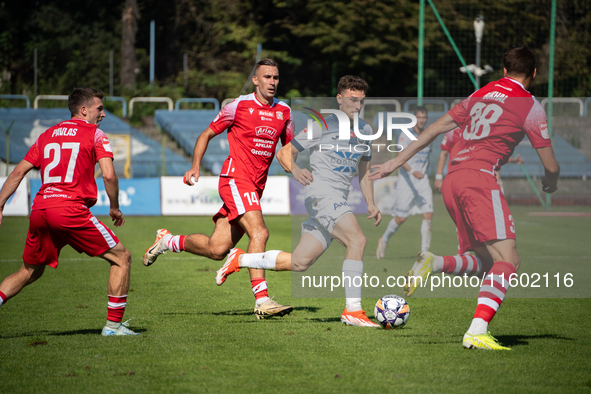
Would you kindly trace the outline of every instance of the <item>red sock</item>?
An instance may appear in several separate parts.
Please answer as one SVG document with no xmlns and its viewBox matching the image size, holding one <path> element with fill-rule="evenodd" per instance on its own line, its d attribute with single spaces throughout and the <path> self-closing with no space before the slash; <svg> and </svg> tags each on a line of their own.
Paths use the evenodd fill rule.
<svg viewBox="0 0 591 394">
<path fill-rule="evenodd" d="M 504 299 L 509 286 L 509 281 L 510 275 L 516 273 L 515 267 L 510 263 L 502 261 L 494 262 L 493 267 L 484 280 L 478 296 L 478 304 L 473 318 L 480 318 L 490 323 Z"/>
<path fill-rule="evenodd" d="M 463 255 L 447 256 L 443 256 L 444 261 L 442 271 L 445 273 L 461 276 L 465 273 L 468 275 L 477 274 L 481 271 L 481 262 L 479 258 L 467 253 Z"/>
<path fill-rule="evenodd" d="M 7 296 L 2 292 L 0 292 L 0 305 L 1 305 L 5 302 L 7 301 Z"/>
<path fill-rule="evenodd" d="M 265 278 L 257 278 L 255 279 L 251 279 L 252 289 L 254 295 L 257 300 L 264 297 L 268 297 L 267 284 Z"/>
<path fill-rule="evenodd" d="M 123 316 L 125 311 L 127 295 L 123 296 L 113 296 L 109 295 L 108 308 L 108 313 L 107 320 L 115 322 L 121 322 Z"/>
</svg>

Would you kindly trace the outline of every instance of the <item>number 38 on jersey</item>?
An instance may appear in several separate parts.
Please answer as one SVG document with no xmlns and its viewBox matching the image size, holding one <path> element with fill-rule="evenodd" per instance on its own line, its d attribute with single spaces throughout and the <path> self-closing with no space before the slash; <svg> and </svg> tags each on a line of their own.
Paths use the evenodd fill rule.
<svg viewBox="0 0 591 394">
<path fill-rule="evenodd" d="M 490 133 L 491 129 L 491 125 L 497 121 L 503 113 L 503 109 L 497 104 L 488 104 L 477 102 L 470 111 L 471 123 L 464 129 L 463 136 L 464 140 L 478 140 L 487 137 Z"/>
</svg>

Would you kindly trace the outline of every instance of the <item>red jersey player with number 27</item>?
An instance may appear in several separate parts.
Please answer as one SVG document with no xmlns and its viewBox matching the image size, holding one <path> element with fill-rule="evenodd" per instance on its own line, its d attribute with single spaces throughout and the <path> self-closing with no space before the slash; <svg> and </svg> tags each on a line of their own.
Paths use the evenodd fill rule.
<svg viewBox="0 0 591 394">
<path fill-rule="evenodd" d="M 545 175 L 542 179 L 542 190 L 548 193 L 556 191 L 560 169 L 554 155 L 543 109 L 531 94 L 526 90 L 536 74 L 535 53 L 526 47 L 516 47 L 504 54 L 504 78 L 490 83 L 453 108 L 426 130 L 397 157 L 375 168 L 370 178 L 377 179 L 387 176 L 439 135 L 457 127 L 461 129 L 460 138 L 453 146 L 450 153 L 451 158 L 448 174 L 443 183 L 442 191 L 446 208 L 457 226 L 460 254 L 473 250 L 482 262 L 477 264 L 459 259 L 436 256 L 428 252 L 421 252 L 407 276 L 405 295 L 410 296 L 430 274 L 440 272 L 458 275 L 486 275 L 479 292 L 477 308 L 471 324 L 463 339 L 463 347 L 492 350 L 510 350 L 500 344 L 488 332 L 488 325 L 504 299 L 509 286 L 508 278 L 518 270 L 520 262 L 516 249 L 514 222 L 506 201 L 495 178 L 495 174 L 503 164 L 507 163 L 515 148 L 526 134 L 537 152 L 545 169 Z"/>
<path fill-rule="evenodd" d="M 33 144 L 25 157 L 9 176 L 0 192 L 0 225 L 2 221 L 2 211 L 8 199 L 15 191 L 28 172 L 34 168 L 39 169 L 43 183 L 33 202 L 29 228 L 23 256 L 24 263 L 19 271 L 6 278 L 0 285 L 0 304 L 19 293 L 23 288 L 41 277 L 47 265 L 57 269 L 60 250 L 68 244 L 80 253 L 84 252 L 90 256 L 99 256 L 111 264 L 108 286 L 108 306 L 107 323 L 102 331 L 102 336 L 139 335 L 127 328 L 127 324 L 121 322 L 125 309 L 130 280 L 131 255 L 111 230 L 92 215 L 89 209 L 97 201 L 97 185 L 94 177 L 95 165 L 99 163 L 110 204 L 110 214 L 116 228 L 124 223 L 124 217 L 119 209 L 118 194 L 118 181 L 113 165 L 113 155 L 108 138 L 97 126 L 105 116 L 103 109 L 103 92 L 88 88 L 76 88 L 68 98 L 68 105 L 72 118 L 48 129 Z"/>
<path fill-rule="evenodd" d="M 180 235 L 173 236 L 167 229 L 158 230 L 154 244 L 146 250 L 143 261 L 146 266 L 152 265 L 159 255 L 169 250 L 175 252 L 185 251 L 215 260 L 223 260 L 246 232 L 250 239 L 248 253 L 264 253 L 269 233 L 263 219 L 260 202 L 265 186 L 270 165 L 275 155 L 277 143 L 281 140 L 282 145 L 289 143 L 293 133 L 290 107 L 274 97 L 279 80 L 278 65 L 272 59 L 263 59 L 255 65 L 255 73 L 252 79 L 257 91 L 249 95 L 241 96 L 223 108 L 210 125 L 197 139 L 194 151 L 192 168 L 185 173 L 184 182 L 191 187 L 200 177 L 200 165 L 210 140 L 227 129 L 230 148 L 230 155 L 223 164 L 219 181 L 219 193 L 224 204 L 218 213 L 213 217 L 215 228 L 211 237 L 202 234 Z M 256 300 L 254 312 L 258 319 L 270 316 L 284 316 L 292 311 L 293 307 L 280 305 L 268 296 L 264 270 L 250 269 L 252 290 Z"/>
</svg>

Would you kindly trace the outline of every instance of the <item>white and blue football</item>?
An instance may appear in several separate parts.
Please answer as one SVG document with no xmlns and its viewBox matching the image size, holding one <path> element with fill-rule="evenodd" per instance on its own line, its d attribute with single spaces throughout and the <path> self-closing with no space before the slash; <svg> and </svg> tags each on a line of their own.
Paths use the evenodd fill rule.
<svg viewBox="0 0 591 394">
<path fill-rule="evenodd" d="M 410 309 L 405 299 L 396 295 L 385 295 L 376 304 L 374 311 L 374 316 L 382 326 L 386 329 L 400 328 L 406 324 L 410 315 Z"/>
</svg>

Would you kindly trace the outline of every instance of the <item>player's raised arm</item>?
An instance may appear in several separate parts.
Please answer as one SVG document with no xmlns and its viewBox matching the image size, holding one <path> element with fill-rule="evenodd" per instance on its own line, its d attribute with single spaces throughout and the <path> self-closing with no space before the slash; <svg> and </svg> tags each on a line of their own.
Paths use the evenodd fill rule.
<svg viewBox="0 0 591 394">
<path fill-rule="evenodd" d="M 557 189 L 557 182 L 559 178 L 560 171 L 560 167 L 555 157 L 554 152 L 552 146 L 537 148 L 536 150 L 544 167 L 545 171 L 545 175 L 542 179 L 542 190 L 547 193 L 554 193 Z"/>
<path fill-rule="evenodd" d="M 106 192 L 110 201 L 110 209 L 109 213 L 116 227 L 123 225 L 125 221 L 123 214 L 119 208 L 119 200 L 118 202 L 119 192 L 118 179 L 113 165 L 113 161 L 110 157 L 100 158 L 99 163 L 103 177 Z"/>
<path fill-rule="evenodd" d="M 370 214 L 366 219 L 375 219 L 374 226 L 378 226 L 381 221 L 381 213 L 379 209 L 374 202 L 374 198 L 373 181 L 369 178 L 370 172 L 370 160 L 360 160 L 358 167 L 358 172 L 360 187 L 365 200 L 366 200 L 368 212 Z"/>
<path fill-rule="evenodd" d="M 394 171 L 400 167 L 410 159 L 415 154 L 431 143 L 439 135 L 458 127 L 458 125 L 452 117 L 446 113 L 418 136 L 417 140 L 409 144 L 407 148 L 402 151 L 397 157 L 386 162 L 380 165 L 372 166 L 375 171 L 368 176 L 370 180 L 380 179 L 390 175 Z"/>
<path fill-rule="evenodd" d="M 30 170 L 34 168 L 33 164 L 23 159 L 15 168 L 8 177 L 5 182 L 0 192 L 0 226 L 3 218 L 3 210 L 7 201 L 10 197 L 17 189 L 20 184 L 26 175 Z"/>
<path fill-rule="evenodd" d="M 192 186 L 194 185 L 192 177 L 196 183 L 199 179 L 200 173 L 200 167 L 202 159 L 207 149 L 209 142 L 218 134 L 209 127 L 206 130 L 201 133 L 196 142 L 194 150 L 193 157 L 192 166 L 190 170 L 185 173 L 184 177 L 184 181 L 187 185 Z"/>
</svg>

